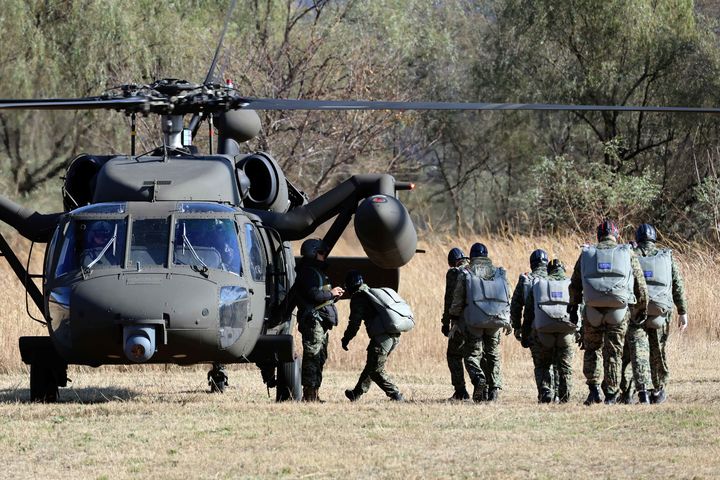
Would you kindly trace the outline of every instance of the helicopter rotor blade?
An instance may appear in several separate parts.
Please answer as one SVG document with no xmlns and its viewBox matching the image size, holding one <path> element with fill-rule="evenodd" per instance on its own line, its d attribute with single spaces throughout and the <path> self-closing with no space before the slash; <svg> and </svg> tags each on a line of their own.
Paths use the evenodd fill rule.
<svg viewBox="0 0 720 480">
<path fill-rule="evenodd" d="M 93 97 L 61 99 L 63 98 L 37 99 L 0 99 L 0 109 L 45 110 L 90 110 L 94 109 L 121 110 L 142 110 L 149 102 L 148 97 L 132 96 L 130 97 L 115 98 Z"/>
<path fill-rule="evenodd" d="M 230 19 L 233 11 L 236 6 L 237 0 L 232 0 L 225 17 L 225 21 L 210 67 L 203 83 L 206 85 L 213 82 L 214 78 L 215 72 L 224 40 L 224 38 L 228 28 Z M 191 119 L 188 126 L 192 133 L 192 137 L 194 138 L 205 115 L 202 115 L 196 112 Z"/>
<path fill-rule="evenodd" d="M 258 98 L 245 98 L 240 108 L 256 110 L 484 110 L 519 110 L 542 111 L 572 111 L 667 112 L 708 113 L 720 113 L 720 108 L 698 107 L 652 106 L 584 105 L 527 103 L 486 103 L 442 102 L 414 102 L 380 101 L 305 100 Z"/>
</svg>

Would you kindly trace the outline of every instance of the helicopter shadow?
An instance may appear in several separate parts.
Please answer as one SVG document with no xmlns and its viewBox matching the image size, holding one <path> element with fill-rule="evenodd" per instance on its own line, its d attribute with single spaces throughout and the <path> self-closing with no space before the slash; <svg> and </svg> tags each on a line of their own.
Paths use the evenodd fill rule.
<svg viewBox="0 0 720 480">
<path fill-rule="evenodd" d="M 141 394 L 133 390 L 122 388 L 90 388 L 66 389 L 61 389 L 57 402 L 58 403 L 98 404 L 129 401 L 136 398 Z M 0 403 L 36 403 L 30 400 L 30 388 L 0 389 Z"/>
</svg>

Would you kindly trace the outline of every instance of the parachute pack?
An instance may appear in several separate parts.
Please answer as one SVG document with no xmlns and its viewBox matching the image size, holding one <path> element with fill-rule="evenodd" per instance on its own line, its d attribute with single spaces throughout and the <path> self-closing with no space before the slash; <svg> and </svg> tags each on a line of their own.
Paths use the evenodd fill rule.
<svg viewBox="0 0 720 480">
<path fill-rule="evenodd" d="M 410 331 L 415 325 L 413 313 L 409 305 L 391 288 L 384 287 L 382 288 L 369 288 L 367 295 L 377 312 L 383 331 L 378 333 L 398 334 Z"/>
<path fill-rule="evenodd" d="M 569 289 L 570 279 L 558 280 L 552 280 L 544 278 L 538 278 L 533 285 L 534 313 L 534 319 L 533 328 L 540 333 L 560 333 L 564 334 L 576 332 L 577 328 L 576 325 L 570 321 L 570 316 L 568 312 L 568 306 L 570 302 Z"/>
<path fill-rule="evenodd" d="M 510 324 L 510 294 L 507 283 L 505 269 L 497 268 L 494 273 L 493 278 L 486 280 L 468 272 L 466 276 L 466 306 L 463 312 L 463 318 L 466 326 L 470 329 L 501 328 Z"/>
<path fill-rule="evenodd" d="M 668 316 L 673 307 L 672 288 L 672 261 L 671 250 L 664 249 L 658 251 L 656 255 L 650 256 L 640 256 L 638 257 L 648 288 L 648 294 L 649 298 L 647 314 L 647 319 L 644 325 L 648 328 L 663 328 Z"/>
<path fill-rule="evenodd" d="M 633 291 L 633 278 L 631 262 L 632 254 L 630 245 L 618 245 L 613 248 L 599 249 L 594 246 L 584 246 L 581 256 L 581 269 L 583 288 L 587 319 L 590 324 L 597 327 L 603 324 L 614 325 L 620 324 L 624 319 L 629 304 L 634 304 L 636 300 Z"/>
</svg>

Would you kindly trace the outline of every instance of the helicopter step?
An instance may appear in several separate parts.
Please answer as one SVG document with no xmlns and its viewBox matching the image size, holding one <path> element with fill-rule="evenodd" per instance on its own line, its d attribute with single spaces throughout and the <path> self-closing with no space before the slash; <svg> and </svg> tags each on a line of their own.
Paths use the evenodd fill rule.
<svg viewBox="0 0 720 480">
<path fill-rule="evenodd" d="M 32 337 L 20 337 L 19 344 L 22 361 L 30 367 L 30 400 L 34 402 L 53 403 L 59 399 L 59 387 L 66 387 L 68 382 L 67 373 L 67 364 L 57 353 L 49 337 L 34 336 Z"/>
</svg>

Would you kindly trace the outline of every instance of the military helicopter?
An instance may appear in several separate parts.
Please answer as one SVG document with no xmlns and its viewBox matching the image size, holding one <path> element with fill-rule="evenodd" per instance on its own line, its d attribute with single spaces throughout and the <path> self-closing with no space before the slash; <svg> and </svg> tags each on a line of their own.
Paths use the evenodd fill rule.
<svg viewBox="0 0 720 480">
<path fill-rule="evenodd" d="M 62 189 L 64 211 L 43 215 L 0 196 L 0 219 L 32 242 L 46 243 L 41 290 L 1 234 L 0 250 L 44 318 L 49 336 L 28 336 L 19 338 L 21 357 L 30 367 L 30 396 L 33 401 L 54 402 L 67 382 L 67 365 L 174 364 L 213 364 L 208 376 L 212 390 L 223 391 L 226 380 L 223 364 L 256 363 L 268 385 L 276 385 L 276 400 L 300 399 L 300 360 L 294 354 L 292 331 L 295 323 L 290 308 L 295 261 L 290 242 L 311 236 L 320 224 L 335 218 L 323 239 L 331 250 L 351 220 L 367 258 L 332 257 L 330 277 L 340 279 L 348 269 L 361 269 L 369 283 L 397 288 L 399 267 L 410 261 L 417 249 L 417 234 L 406 207 L 397 199 L 397 192 L 414 188 L 385 174 L 358 174 L 311 201 L 287 179 L 275 159 L 267 152 L 241 153 L 239 144 L 256 136 L 262 130 L 257 110 L 577 110 L 714 112 L 718 109 L 682 107 L 648 107 L 535 104 L 355 101 L 255 98 L 242 96 L 231 84 L 213 81 L 218 55 L 235 1 L 231 4 L 209 73 L 201 84 L 175 79 L 160 79 L 148 85 L 126 84 L 92 98 L 0 99 L 0 110 L 66 110 L 99 109 L 120 111 L 131 117 L 130 152 L 125 155 L 80 155 L 69 164 Z M 159 115 L 162 130 L 161 145 L 148 152 L 137 154 L 135 144 L 136 115 Z M 218 131 L 216 146 L 211 135 L 208 154 L 201 154 L 193 139 L 202 121 Z"/>
</svg>

